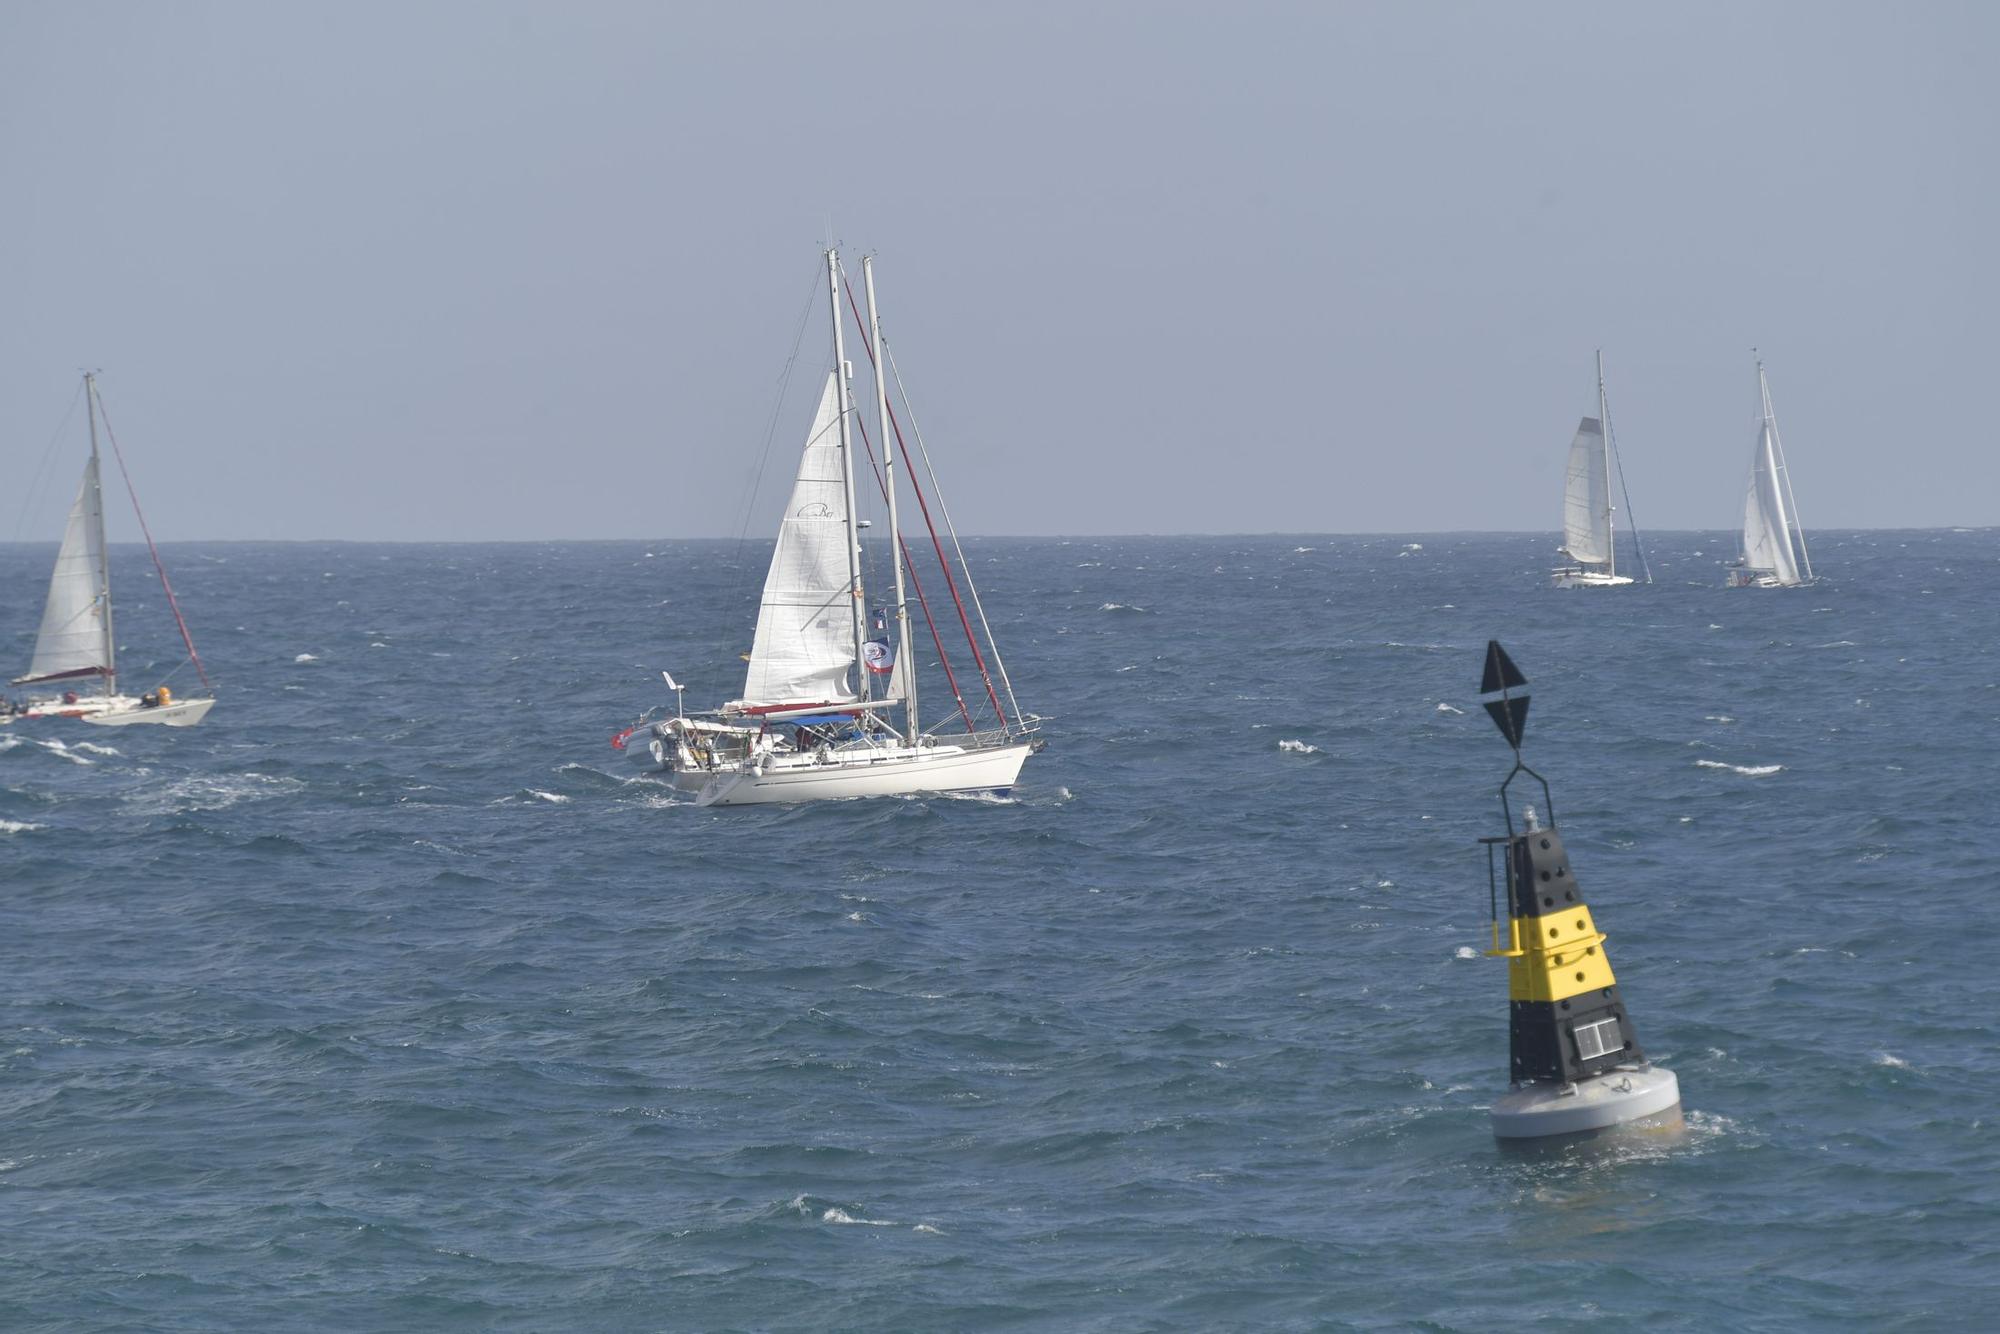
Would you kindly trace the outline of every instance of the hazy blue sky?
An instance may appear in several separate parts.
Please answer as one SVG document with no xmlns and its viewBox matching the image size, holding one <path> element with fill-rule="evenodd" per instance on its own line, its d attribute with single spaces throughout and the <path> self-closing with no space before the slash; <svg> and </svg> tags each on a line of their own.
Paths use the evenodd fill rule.
<svg viewBox="0 0 2000 1334">
<path fill-rule="evenodd" d="M 962 528 L 982 533 L 1555 530 L 1566 443 L 1594 400 L 1591 349 L 1602 345 L 1637 515 L 1649 527 L 1723 527 L 1738 521 L 1762 347 L 1807 527 L 2000 524 L 2000 470 L 1986 398 L 1996 352 L 2000 7 L 1988 4 L 960 4 L 2 3 L 0 19 L 0 538 L 55 540 L 83 453 L 76 429 L 22 525 L 22 497 L 87 365 L 94 366 L 157 531 L 163 538 L 509 538 L 733 535 L 823 234 L 877 254 L 887 323 Z M 778 436 L 790 455 L 810 408 L 795 401 Z M 763 532 L 782 497 L 767 492 L 750 525 Z"/>
</svg>

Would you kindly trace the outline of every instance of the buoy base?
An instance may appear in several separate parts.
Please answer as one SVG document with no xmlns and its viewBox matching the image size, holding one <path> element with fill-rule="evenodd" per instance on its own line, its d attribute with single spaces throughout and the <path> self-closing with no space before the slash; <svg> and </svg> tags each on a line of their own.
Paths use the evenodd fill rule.
<svg viewBox="0 0 2000 1334">
<path fill-rule="evenodd" d="M 1620 1127 L 1672 1130 L 1682 1125 L 1677 1079 L 1671 1071 L 1651 1066 L 1614 1069 L 1571 1085 L 1540 1081 L 1514 1087 L 1495 1101 L 1490 1112 L 1494 1134 L 1503 1141 L 1539 1139 L 1555 1136 L 1589 1136 Z"/>
</svg>

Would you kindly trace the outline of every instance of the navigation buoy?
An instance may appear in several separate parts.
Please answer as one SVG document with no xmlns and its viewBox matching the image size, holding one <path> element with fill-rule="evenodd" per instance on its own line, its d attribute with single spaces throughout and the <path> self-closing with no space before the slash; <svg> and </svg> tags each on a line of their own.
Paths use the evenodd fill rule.
<svg viewBox="0 0 2000 1334">
<path fill-rule="evenodd" d="M 1527 682 L 1496 640 L 1488 643 L 1481 702 L 1515 752 L 1515 764 L 1499 790 L 1507 834 L 1479 840 L 1487 848 L 1493 944 L 1487 955 L 1508 960 L 1510 1011 L 1510 1091 L 1496 1099 L 1490 1112 L 1494 1134 L 1503 1141 L 1596 1135 L 1619 1127 L 1670 1132 L 1682 1126 L 1678 1081 L 1672 1072 L 1650 1065 L 1640 1048 L 1604 948 L 1605 936 L 1596 927 L 1562 843 L 1547 782 L 1521 760 L 1520 751 L 1528 709 Z M 1542 786 L 1547 825 L 1527 806 L 1518 830 L 1507 788 L 1524 771 Z M 1496 863 L 1505 867 L 1504 885 Z"/>
</svg>

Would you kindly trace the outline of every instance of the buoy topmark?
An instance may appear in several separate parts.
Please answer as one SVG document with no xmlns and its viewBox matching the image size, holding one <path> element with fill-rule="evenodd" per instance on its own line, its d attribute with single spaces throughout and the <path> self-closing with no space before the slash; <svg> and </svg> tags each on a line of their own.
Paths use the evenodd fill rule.
<svg viewBox="0 0 2000 1334">
<path fill-rule="evenodd" d="M 1490 641 L 1482 692 L 1501 696 L 1485 705 L 1515 752 L 1515 765 L 1499 789 L 1508 834 L 1480 840 L 1488 849 L 1493 942 L 1489 955 L 1509 960 L 1511 1091 L 1495 1100 L 1491 1114 L 1494 1133 L 1503 1141 L 1594 1134 L 1619 1126 L 1672 1129 L 1682 1124 L 1676 1076 L 1648 1063 L 1637 1041 L 1599 932 L 1575 877 L 1556 825 L 1548 783 L 1519 758 L 1527 710 L 1526 681 L 1495 640 Z M 1516 830 L 1507 787 L 1523 771 L 1541 785 L 1550 822 L 1544 828 L 1528 808 L 1523 829 Z M 1497 858 L 1505 867 L 1504 895 L 1494 863 Z"/>
</svg>

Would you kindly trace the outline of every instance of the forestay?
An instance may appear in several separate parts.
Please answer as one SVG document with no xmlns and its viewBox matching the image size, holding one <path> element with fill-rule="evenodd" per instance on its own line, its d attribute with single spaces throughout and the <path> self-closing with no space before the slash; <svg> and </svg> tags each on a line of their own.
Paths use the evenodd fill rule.
<svg viewBox="0 0 2000 1334">
<path fill-rule="evenodd" d="M 1584 563 L 1605 563 L 1611 558 L 1610 507 L 1604 434 L 1599 419 L 1582 418 L 1571 446 L 1567 467 L 1565 499 L 1565 550 L 1572 559 Z"/>
<path fill-rule="evenodd" d="M 1783 497 L 1771 424 L 1768 419 L 1761 424 L 1747 491 L 1743 538 L 1743 563 L 1747 569 L 1769 571 L 1780 584 L 1790 585 L 1800 583 Z"/>
<path fill-rule="evenodd" d="M 741 703 L 752 706 L 855 700 L 849 674 L 854 665 L 853 600 L 846 547 L 849 540 L 839 435 L 840 387 L 830 372 L 805 447 L 765 584 Z"/>
<path fill-rule="evenodd" d="M 107 583 L 104 524 L 97 458 L 88 461 L 50 581 L 48 596 L 29 670 L 16 684 L 111 673 L 114 667 L 105 594 Z"/>
</svg>

